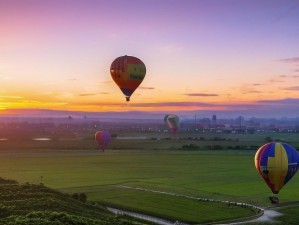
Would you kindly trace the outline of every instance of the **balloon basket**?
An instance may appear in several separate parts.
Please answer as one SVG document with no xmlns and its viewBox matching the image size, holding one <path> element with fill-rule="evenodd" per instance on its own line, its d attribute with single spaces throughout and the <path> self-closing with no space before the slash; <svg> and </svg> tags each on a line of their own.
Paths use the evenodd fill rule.
<svg viewBox="0 0 299 225">
<path fill-rule="evenodd" d="M 272 204 L 278 204 L 279 202 L 279 200 L 277 196 L 270 196 L 269 198 Z"/>
</svg>

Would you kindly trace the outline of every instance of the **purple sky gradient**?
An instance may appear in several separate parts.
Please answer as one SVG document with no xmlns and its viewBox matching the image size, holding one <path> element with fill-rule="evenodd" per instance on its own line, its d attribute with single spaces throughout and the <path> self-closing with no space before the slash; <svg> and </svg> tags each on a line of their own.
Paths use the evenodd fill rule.
<svg viewBox="0 0 299 225">
<path fill-rule="evenodd" d="M 159 105 L 164 103 L 165 107 L 173 102 L 193 102 L 200 110 L 200 105 L 206 107 L 210 105 L 251 104 L 260 101 L 272 101 L 290 98 L 299 98 L 299 93 L 297 88 L 299 61 L 299 0 L 125 0 L 0 0 L 0 79 L 2 86 L 0 90 L 0 108 L 31 108 L 36 107 L 67 110 L 118 110 L 110 107 L 123 103 L 124 99 L 118 88 L 111 80 L 109 69 L 111 62 L 118 56 L 127 54 L 136 56 L 146 63 L 147 74 L 140 88 L 132 96 L 132 107 L 147 104 L 155 106 L 151 110 L 159 110 Z M 6 100 L 12 97 L 17 100 L 13 105 Z M 184 105 L 180 103 L 180 107 L 171 110 L 184 110 Z M 98 107 L 94 107 L 93 102 L 99 102 Z M 204 104 L 197 104 L 198 100 Z"/>
</svg>

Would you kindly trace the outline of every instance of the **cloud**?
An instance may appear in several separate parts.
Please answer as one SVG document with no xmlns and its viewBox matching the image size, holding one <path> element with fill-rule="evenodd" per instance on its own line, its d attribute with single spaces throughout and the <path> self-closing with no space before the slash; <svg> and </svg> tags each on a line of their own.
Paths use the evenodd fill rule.
<svg viewBox="0 0 299 225">
<path fill-rule="evenodd" d="M 148 87 L 140 86 L 139 89 L 150 90 L 156 89 L 153 87 Z"/>
<path fill-rule="evenodd" d="M 215 105 L 207 103 L 201 102 L 159 102 L 157 103 L 137 103 L 132 105 L 135 107 L 211 107 L 215 106 Z"/>
<path fill-rule="evenodd" d="M 286 81 L 274 79 L 269 79 L 271 80 L 268 80 L 268 82 L 273 83 L 282 83 Z"/>
<path fill-rule="evenodd" d="M 135 111 L 146 112 L 150 108 L 155 110 L 155 112 L 166 112 L 164 111 L 170 112 L 174 110 L 181 113 L 191 112 L 192 114 L 196 110 L 202 115 L 208 112 L 208 115 L 214 115 L 216 112 L 220 119 L 220 115 L 229 118 L 233 116 L 240 116 L 240 115 L 248 117 L 256 116 L 269 117 L 275 117 L 288 116 L 286 117 L 298 116 L 299 106 L 299 98 L 287 98 L 285 99 L 263 100 L 250 102 L 226 103 L 223 104 L 199 102 L 158 102 L 137 103 L 131 102 L 129 108 L 125 101 L 121 102 L 105 102 L 100 100 L 94 101 L 83 101 L 71 102 L 74 104 L 81 107 L 86 106 L 100 109 L 104 107 L 110 108 L 110 111 Z"/>
<path fill-rule="evenodd" d="M 76 81 L 78 79 L 74 78 L 71 78 L 66 80 L 70 81 Z"/>
<path fill-rule="evenodd" d="M 274 104 L 287 105 L 291 105 L 298 106 L 299 104 L 299 98 L 285 98 L 285 99 L 269 100 L 261 100 L 257 102 L 259 103 Z"/>
<path fill-rule="evenodd" d="M 298 78 L 299 76 L 299 75 L 281 75 L 278 77 L 283 78 Z M 297 71 L 298 73 L 299 71 L 299 70 Z M 295 72 L 296 72 L 296 71 L 295 70 Z"/>
<path fill-rule="evenodd" d="M 299 86 L 293 86 L 285 88 L 285 90 L 292 90 L 299 91 Z"/>
<path fill-rule="evenodd" d="M 255 93 L 263 93 L 261 91 L 253 90 L 249 90 L 245 92 L 241 92 L 244 94 Z"/>
<path fill-rule="evenodd" d="M 170 102 L 148 103 L 139 103 L 133 104 L 130 106 L 135 107 L 145 108 L 150 107 L 186 107 L 186 109 L 189 107 L 202 107 L 210 109 L 224 108 L 228 110 L 261 110 L 261 109 L 265 110 L 269 110 L 269 105 L 276 106 L 279 108 L 282 106 L 283 108 L 287 106 L 290 107 L 295 108 L 299 108 L 299 98 L 297 99 L 289 99 L 267 100 L 262 100 L 254 102 L 237 103 L 233 104 L 213 104 L 201 102 Z"/>
<path fill-rule="evenodd" d="M 255 102 L 242 103 L 222 104 L 214 104 L 202 102 L 158 102 L 136 103 L 130 103 L 130 107 L 147 108 L 151 108 L 172 107 L 186 107 L 187 110 L 189 106 L 190 107 L 202 107 L 210 109 L 214 108 L 224 108 L 233 110 L 236 109 L 240 110 L 238 109 L 246 110 L 250 109 L 253 110 L 258 108 L 256 107 L 266 107 L 270 104 L 295 104 L 294 102 L 299 105 L 299 99 L 295 100 L 283 99 L 285 100 L 263 100 Z M 121 107 L 125 105 L 125 103 L 104 102 L 98 101 L 94 101 L 92 102 L 76 102 L 76 104 L 81 105 L 91 105 L 102 106 Z"/>
<path fill-rule="evenodd" d="M 259 83 L 254 83 L 252 84 L 243 84 L 243 85 L 239 87 L 239 92 L 243 94 L 248 94 L 261 93 L 261 91 L 259 91 L 259 86 L 263 85 Z"/>
<path fill-rule="evenodd" d="M 220 96 L 217 94 L 213 94 L 199 93 L 186 93 L 183 95 L 194 97 L 194 96 L 203 97 L 209 97 Z"/>
<path fill-rule="evenodd" d="M 152 102 L 150 103 L 130 103 L 130 107 L 142 107 L 146 108 L 151 107 L 158 107 L 156 108 L 163 107 L 217 107 L 218 105 L 201 102 L 156 102 Z M 89 103 L 83 102 L 76 102 L 76 104 L 81 105 L 94 105 L 111 106 L 115 106 L 119 107 L 124 105 L 125 103 L 103 102 L 96 101 L 92 102 L 87 102 Z"/>
<path fill-rule="evenodd" d="M 100 94 L 110 94 L 107 92 L 102 92 L 98 93 L 85 93 L 79 94 L 79 96 L 84 97 L 90 96 L 94 96 Z"/>
<path fill-rule="evenodd" d="M 292 63 L 299 63 L 299 57 L 295 57 L 291 58 L 287 58 L 281 59 L 279 61 L 283 62 Z"/>
<path fill-rule="evenodd" d="M 63 106 L 68 105 L 68 103 L 67 102 L 51 101 L 40 100 L 31 98 L 28 98 L 20 96 L 0 96 L 0 101 L 1 107 L 8 108 L 24 108 L 24 106 L 27 108 L 47 108 Z"/>
<path fill-rule="evenodd" d="M 24 99 L 24 97 L 20 96 L 0 96 L 0 99 L 7 100 L 15 100 Z"/>
<path fill-rule="evenodd" d="M 101 81 L 97 83 L 111 83 L 113 81 L 111 80 L 107 81 Z"/>
<path fill-rule="evenodd" d="M 97 94 L 91 93 L 85 93 L 83 94 L 79 94 L 79 96 L 84 97 L 89 96 L 93 96 Z"/>
</svg>

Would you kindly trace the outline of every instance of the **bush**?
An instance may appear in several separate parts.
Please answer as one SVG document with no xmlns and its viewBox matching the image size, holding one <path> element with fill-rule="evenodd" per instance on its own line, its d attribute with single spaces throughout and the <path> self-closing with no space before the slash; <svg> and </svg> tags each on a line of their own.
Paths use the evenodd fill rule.
<svg viewBox="0 0 299 225">
<path fill-rule="evenodd" d="M 267 142 L 272 142 L 274 140 L 270 137 L 265 137 L 264 141 L 265 140 Z"/>
<path fill-rule="evenodd" d="M 78 196 L 78 200 L 85 203 L 87 201 L 87 197 L 85 193 L 80 193 Z"/>
</svg>

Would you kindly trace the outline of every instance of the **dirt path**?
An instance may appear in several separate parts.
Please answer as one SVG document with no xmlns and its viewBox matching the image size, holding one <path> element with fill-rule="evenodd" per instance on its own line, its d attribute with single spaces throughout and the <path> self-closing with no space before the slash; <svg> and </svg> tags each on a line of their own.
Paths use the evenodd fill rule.
<svg viewBox="0 0 299 225">
<path fill-rule="evenodd" d="M 267 222 L 271 223 L 272 221 L 272 223 L 278 221 L 274 218 L 281 216 L 282 214 L 274 210 L 266 209 L 265 208 L 264 213 L 261 217 L 255 219 L 242 222 L 230 223 L 225 223 L 225 225 L 229 225 L 246 224 L 256 222 Z"/>
<path fill-rule="evenodd" d="M 260 215 L 262 215 L 258 218 L 254 219 L 251 218 L 245 221 L 241 222 L 236 222 L 232 223 L 230 222 L 226 223 L 220 222 L 214 224 L 242 224 L 252 222 L 270 222 L 274 221 L 274 218 L 281 215 L 280 213 L 274 210 L 270 210 L 262 208 L 258 206 L 246 203 L 237 202 L 225 201 L 218 200 L 212 199 L 202 198 L 191 196 L 176 193 L 161 191 L 149 189 L 134 187 L 123 185 L 114 185 L 117 187 L 137 190 L 149 192 L 162 194 L 187 198 L 190 199 L 214 202 L 226 204 L 231 203 L 229 204 L 234 204 L 237 206 L 245 206 L 260 210 L 261 211 Z M 176 223 L 169 223 L 172 224 L 176 224 Z M 182 223 L 178 223 L 177 224 L 181 224 Z"/>
<path fill-rule="evenodd" d="M 278 205 L 276 207 L 269 209 L 265 209 L 258 206 L 253 205 L 245 203 L 235 202 L 236 204 L 240 206 L 242 205 L 246 205 L 261 210 L 261 216 L 257 218 L 254 219 L 250 218 L 241 222 L 229 222 L 225 223 L 225 222 L 214 223 L 212 224 L 225 225 L 232 225 L 245 224 L 257 222 L 267 222 L 271 223 L 278 222 L 276 218 L 282 215 L 283 214 L 275 210 L 276 209 L 285 207 L 290 206 L 299 206 L 299 202 L 290 202 Z M 122 210 L 113 208 L 108 209 L 114 213 L 121 214 L 125 214 L 134 217 L 147 220 L 161 225 L 189 225 L 178 221 L 174 222 L 169 221 L 155 217 L 150 216 L 146 215 Z M 207 199 L 206 198 L 200 198 L 192 196 L 185 195 L 169 192 L 160 191 L 156 190 L 142 188 L 134 187 L 123 185 L 114 185 L 118 187 L 143 191 L 168 195 L 183 197 L 196 200 L 202 200 L 206 201 Z M 230 202 L 228 201 L 223 201 L 211 199 L 208 199 L 210 201 L 218 202 L 220 203 L 227 204 Z"/>
<path fill-rule="evenodd" d="M 248 223 L 259 222 L 268 222 L 270 223 L 279 222 L 276 217 L 283 215 L 283 214 L 277 211 L 277 209 L 286 207 L 291 206 L 299 206 L 299 202 L 298 201 L 295 201 L 291 202 L 281 203 L 276 206 L 272 208 L 264 209 L 264 213 L 261 217 L 251 220 L 245 221 L 247 222 L 230 223 L 231 225 Z"/>
<path fill-rule="evenodd" d="M 185 223 L 184 223 L 177 221 L 174 222 L 163 219 L 156 217 L 143 214 L 139 213 L 132 212 L 115 208 L 109 207 L 107 207 L 107 209 L 115 214 L 122 215 L 126 215 L 137 218 L 152 222 L 161 225 L 190 225 Z"/>
</svg>

